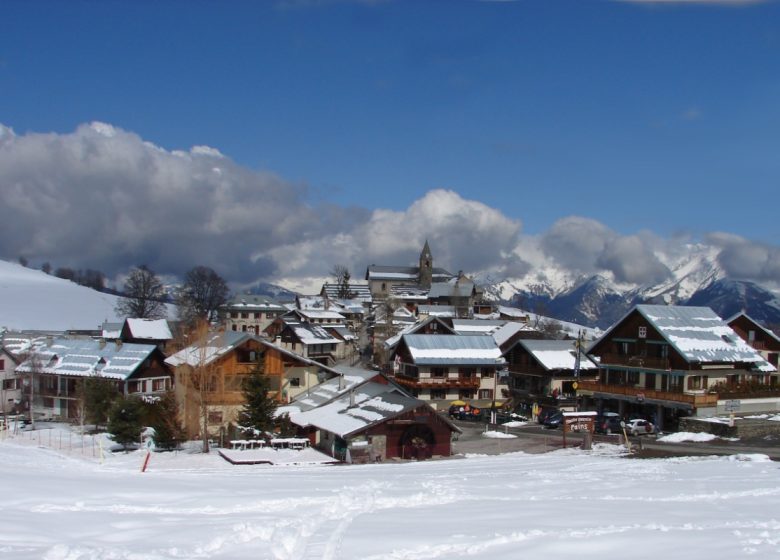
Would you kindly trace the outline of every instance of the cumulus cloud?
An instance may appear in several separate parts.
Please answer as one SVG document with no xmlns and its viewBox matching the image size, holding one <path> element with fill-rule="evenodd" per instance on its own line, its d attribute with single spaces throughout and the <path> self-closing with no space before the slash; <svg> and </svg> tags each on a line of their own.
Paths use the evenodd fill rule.
<svg viewBox="0 0 780 560">
<path fill-rule="evenodd" d="M 69 134 L 29 134 L 17 136 L 4 127 L 0 133 L 0 201 L 4 209 L 4 234 L 0 239 L 0 253 L 5 259 L 23 255 L 65 266 L 100 268 L 111 275 L 131 265 L 145 263 L 162 273 L 179 273 L 197 264 L 207 264 L 234 280 L 273 275 L 275 266 L 268 259 L 248 257 L 254 252 L 269 250 L 299 235 L 318 236 L 327 233 L 329 221 L 341 222 L 340 211 L 323 219 L 317 210 L 306 204 L 306 188 L 284 181 L 273 174 L 245 169 L 213 149 L 201 146 L 188 151 L 167 151 L 125 131 L 103 123 L 91 123 Z"/>
<path fill-rule="evenodd" d="M 96 268 L 113 277 L 142 262 L 164 275 L 180 275 L 195 265 L 211 266 L 236 286 L 262 280 L 294 286 L 314 286 L 312 279 L 324 279 L 335 264 L 345 264 L 359 280 L 369 264 L 414 265 L 426 239 L 434 252 L 434 265 L 454 272 L 485 273 L 494 278 L 519 278 L 538 269 L 560 269 L 583 275 L 609 273 L 622 283 L 649 284 L 665 279 L 675 261 L 685 255 L 689 234 L 666 239 L 647 231 L 625 236 L 592 219 L 572 215 L 556 221 L 548 231 L 535 235 L 522 234 L 522 223 L 481 202 L 465 199 L 452 190 L 434 189 L 401 210 L 342 207 L 330 204 L 312 205 L 306 188 L 270 173 L 243 168 L 213 147 L 197 146 L 187 150 L 166 150 L 134 134 L 104 123 L 91 123 L 66 134 L 18 134 L 0 124 L 0 203 L 4 209 L 3 234 L 0 238 L 0 258 L 11 260 L 24 255 L 34 264 L 50 261 L 55 267 Z M 780 283 L 780 249 L 718 232 L 706 240 L 720 250 L 720 264 L 730 276 Z"/>
<path fill-rule="evenodd" d="M 716 232 L 708 235 L 708 242 L 720 248 L 718 259 L 719 264 L 730 277 L 780 284 L 780 248 L 756 243 L 733 234 Z"/>
</svg>

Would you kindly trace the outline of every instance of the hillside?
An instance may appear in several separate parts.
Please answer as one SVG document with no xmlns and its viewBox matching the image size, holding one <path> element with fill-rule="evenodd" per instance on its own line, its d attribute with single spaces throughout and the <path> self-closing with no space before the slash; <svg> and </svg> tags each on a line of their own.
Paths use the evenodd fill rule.
<svg viewBox="0 0 780 560">
<path fill-rule="evenodd" d="M 6 328 L 10 330 L 50 330 L 59 331 L 71 329 L 75 330 L 98 329 L 104 321 L 119 321 L 114 312 L 117 296 L 102 293 L 50 275 L 38 270 L 29 269 L 17 264 L 0 260 L 0 328 Z"/>
</svg>

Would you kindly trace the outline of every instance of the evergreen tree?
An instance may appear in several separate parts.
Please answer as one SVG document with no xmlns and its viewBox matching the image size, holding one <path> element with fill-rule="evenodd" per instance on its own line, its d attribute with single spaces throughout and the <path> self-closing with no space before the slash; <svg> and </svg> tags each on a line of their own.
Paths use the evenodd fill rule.
<svg viewBox="0 0 780 560">
<path fill-rule="evenodd" d="M 143 404 L 139 399 L 131 397 L 122 397 L 115 402 L 110 411 L 107 429 L 112 435 L 113 440 L 126 448 L 130 444 L 139 442 L 141 433 L 143 428 L 144 408 Z"/>
<path fill-rule="evenodd" d="M 102 377 L 89 377 L 83 380 L 83 389 L 85 409 L 85 419 L 87 423 L 95 424 L 96 428 L 107 423 L 109 418 L 109 413 L 114 402 L 120 395 L 116 382 Z"/>
<path fill-rule="evenodd" d="M 243 391 L 245 404 L 239 416 L 239 421 L 243 430 L 258 433 L 262 433 L 272 431 L 274 427 L 274 415 L 276 408 L 276 402 L 268 394 L 269 384 L 268 379 L 265 375 L 262 361 L 258 361 L 244 382 Z"/>
<path fill-rule="evenodd" d="M 179 422 L 179 415 L 178 404 L 176 400 L 175 395 L 172 391 L 168 391 L 162 398 L 149 407 L 149 413 L 151 417 L 149 423 L 155 432 L 154 441 L 156 448 L 167 450 L 176 449 L 181 441 L 184 439 L 184 431 Z"/>
</svg>

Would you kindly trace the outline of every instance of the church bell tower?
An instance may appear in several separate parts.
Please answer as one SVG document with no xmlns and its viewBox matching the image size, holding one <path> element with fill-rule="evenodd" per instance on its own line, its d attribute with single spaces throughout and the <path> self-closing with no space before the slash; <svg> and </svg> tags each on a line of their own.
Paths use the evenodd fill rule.
<svg viewBox="0 0 780 560">
<path fill-rule="evenodd" d="M 432 281 L 433 259 L 429 245 L 427 239 L 420 255 L 419 268 L 419 284 L 426 288 L 430 288 Z"/>
</svg>

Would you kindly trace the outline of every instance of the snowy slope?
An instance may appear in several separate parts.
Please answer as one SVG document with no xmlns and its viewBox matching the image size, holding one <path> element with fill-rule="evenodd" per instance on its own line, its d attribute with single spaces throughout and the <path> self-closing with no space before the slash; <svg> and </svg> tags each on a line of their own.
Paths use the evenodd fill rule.
<svg viewBox="0 0 780 560">
<path fill-rule="evenodd" d="M 4 327 L 10 330 L 39 330 L 98 329 L 103 321 L 119 321 L 114 312 L 117 297 L 99 292 L 18 264 L 0 261 L 0 328 Z"/>
<path fill-rule="evenodd" d="M 541 455 L 516 454 L 414 463 L 352 466 L 232 466 L 214 454 L 154 453 L 146 473 L 140 473 L 143 452 L 109 454 L 101 465 L 89 435 L 82 451 L 79 439 L 48 437 L 43 429 L 36 432 L 42 446 L 74 448 L 68 457 L 27 440 L 0 441 L 0 479 L 6 480 L 0 512 L 0 549 L 4 558 L 16 560 L 178 559 L 371 560 L 541 559 L 684 558 L 690 560 L 777 558 L 780 553 L 780 521 L 776 515 L 780 490 L 777 466 L 762 456 L 684 458 L 665 460 L 618 458 L 605 446 L 591 452 L 563 450 Z"/>
</svg>

